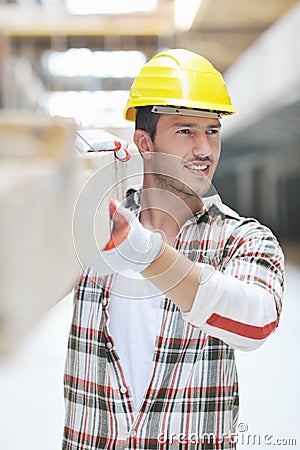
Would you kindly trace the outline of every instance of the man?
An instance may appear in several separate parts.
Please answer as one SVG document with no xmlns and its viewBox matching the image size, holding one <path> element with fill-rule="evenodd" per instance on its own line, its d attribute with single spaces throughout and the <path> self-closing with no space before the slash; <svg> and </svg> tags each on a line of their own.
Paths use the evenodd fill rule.
<svg viewBox="0 0 300 450">
<path fill-rule="evenodd" d="M 212 190 L 211 182 L 220 154 L 220 117 L 235 113 L 220 73 L 204 58 L 186 50 L 177 49 L 164 52 L 151 59 L 143 68 L 133 84 L 125 113 L 127 119 L 136 121 L 134 141 L 143 159 L 144 169 L 143 189 L 131 191 L 131 197 L 121 206 L 112 199 L 110 209 L 113 226 L 111 238 L 94 263 L 83 273 L 75 290 L 74 316 L 70 335 L 65 377 L 66 419 L 63 448 L 71 450 L 108 448 L 115 449 L 234 449 L 236 440 L 235 433 L 238 416 L 238 391 L 234 349 L 251 350 L 259 347 L 277 326 L 280 312 L 283 281 L 283 256 L 277 241 L 270 230 L 253 219 L 245 219 L 224 205 Z"/>
</svg>

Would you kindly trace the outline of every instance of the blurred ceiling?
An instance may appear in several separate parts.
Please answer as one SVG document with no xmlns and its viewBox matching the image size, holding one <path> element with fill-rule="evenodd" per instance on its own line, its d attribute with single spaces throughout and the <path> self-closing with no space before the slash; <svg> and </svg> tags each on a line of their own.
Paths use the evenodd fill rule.
<svg viewBox="0 0 300 450">
<path fill-rule="evenodd" d="M 182 47 L 199 52 L 211 59 L 219 70 L 223 71 L 230 66 L 261 33 L 272 24 L 297 2 L 296 0 L 202 0 L 190 30 L 181 30 L 176 27 L 174 19 L 175 2 L 181 0 L 157 0 L 157 8 L 149 12 L 139 12 L 127 14 L 108 14 L 76 15 L 68 13 L 64 0 L 0 0 L 0 36 L 9 36 L 13 39 L 25 41 L 33 38 L 39 47 L 49 46 L 47 39 L 52 39 L 52 45 L 54 37 L 73 37 L 72 46 L 76 37 L 79 44 L 94 48 L 97 42 L 100 48 L 110 50 L 115 48 L 122 49 L 134 48 L 144 50 L 148 57 L 164 47 Z M 191 5 L 195 0 L 186 0 L 185 5 Z M 187 15 L 190 10 L 186 8 L 183 14 Z M 70 46 L 65 42 L 66 47 Z"/>
<path fill-rule="evenodd" d="M 178 38 L 179 44 L 184 47 L 188 46 L 191 50 L 195 50 L 212 59 L 219 70 L 223 71 L 229 67 L 259 36 L 264 31 L 284 14 L 298 1 L 295 0 L 208 0 L 204 0 L 201 5 L 192 27 L 189 33 L 181 33 Z"/>
</svg>

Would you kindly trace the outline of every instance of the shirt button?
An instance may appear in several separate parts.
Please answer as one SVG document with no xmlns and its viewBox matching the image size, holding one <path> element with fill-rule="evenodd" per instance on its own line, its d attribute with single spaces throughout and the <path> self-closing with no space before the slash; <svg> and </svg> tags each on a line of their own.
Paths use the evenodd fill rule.
<svg viewBox="0 0 300 450">
<path fill-rule="evenodd" d="M 112 342 L 108 341 L 106 344 L 106 348 L 109 350 L 112 349 L 113 345 Z"/>
<path fill-rule="evenodd" d="M 132 437 L 136 437 L 137 433 L 135 429 L 131 429 L 133 430 L 130 430 L 130 436 Z"/>
<path fill-rule="evenodd" d="M 127 393 L 127 389 L 126 386 L 122 386 L 120 389 L 120 391 L 122 394 L 126 394 Z"/>
</svg>

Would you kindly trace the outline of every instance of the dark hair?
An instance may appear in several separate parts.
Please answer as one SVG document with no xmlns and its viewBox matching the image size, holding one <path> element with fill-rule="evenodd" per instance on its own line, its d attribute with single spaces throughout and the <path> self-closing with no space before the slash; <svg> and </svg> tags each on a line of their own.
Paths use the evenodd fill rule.
<svg viewBox="0 0 300 450">
<path fill-rule="evenodd" d="M 140 129 L 145 131 L 148 132 L 153 142 L 154 142 L 155 138 L 157 125 L 160 115 L 160 114 L 155 113 L 151 112 L 153 106 L 141 106 L 143 107 L 138 107 L 136 108 L 136 112 L 135 129 Z"/>
</svg>

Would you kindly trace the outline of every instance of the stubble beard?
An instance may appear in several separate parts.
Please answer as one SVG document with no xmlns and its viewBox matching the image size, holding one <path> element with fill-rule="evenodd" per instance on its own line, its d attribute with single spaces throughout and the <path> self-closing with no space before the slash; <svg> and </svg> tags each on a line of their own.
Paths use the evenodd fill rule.
<svg viewBox="0 0 300 450">
<path fill-rule="evenodd" d="M 174 161 L 174 162 L 178 168 L 178 173 L 176 174 L 171 171 L 172 164 L 164 164 L 164 157 L 160 158 L 154 158 L 152 167 L 153 169 L 153 179 L 154 179 L 156 188 L 170 192 L 178 196 L 183 199 L 199 199 L 208 192 L 211 185 L 210 181 L 207 177 L 200 178 L 193 183 L 185 180 L 188 175 L 183 173 L 184 169 L 178 157 Z M 156 154 L 165 155 L 160 153 L 156 144 L 154 144 L 155 156 Z M 170 162 L 167 157 L 165 163 Z"/>
</svg>

